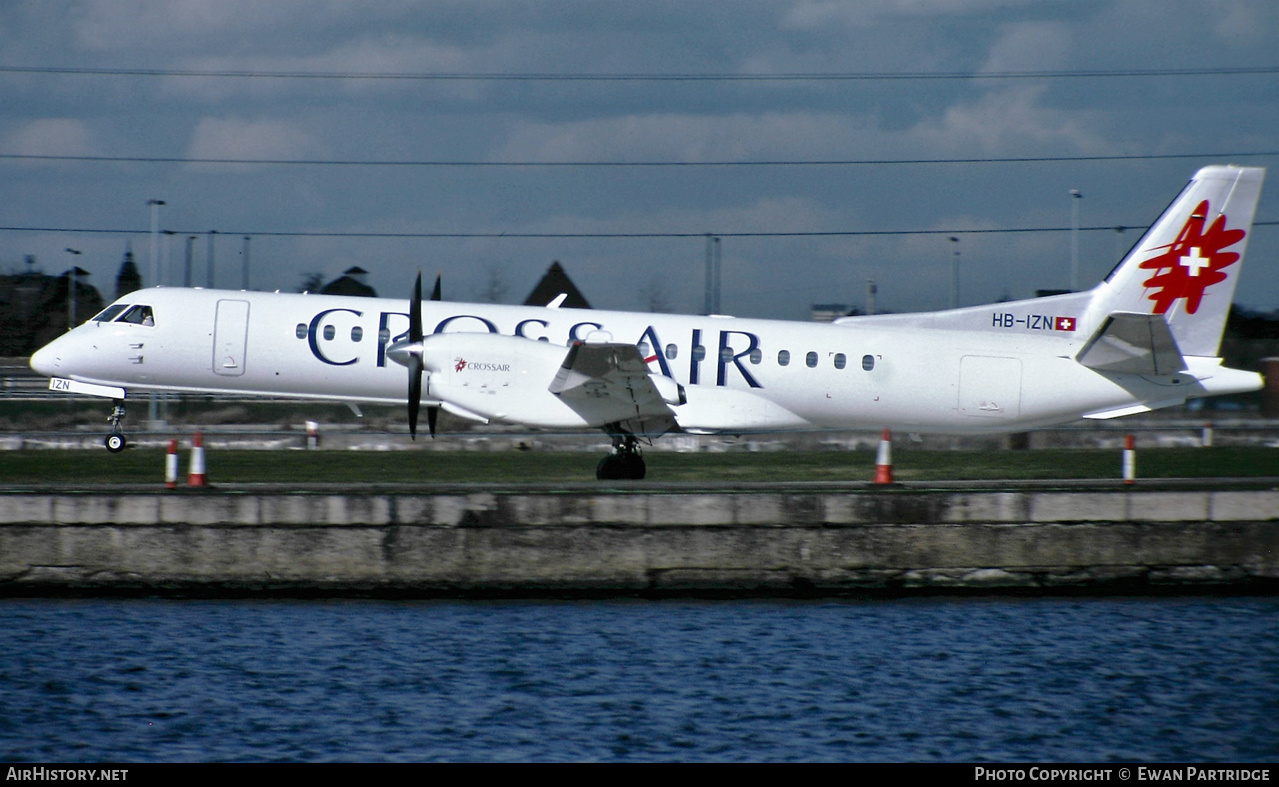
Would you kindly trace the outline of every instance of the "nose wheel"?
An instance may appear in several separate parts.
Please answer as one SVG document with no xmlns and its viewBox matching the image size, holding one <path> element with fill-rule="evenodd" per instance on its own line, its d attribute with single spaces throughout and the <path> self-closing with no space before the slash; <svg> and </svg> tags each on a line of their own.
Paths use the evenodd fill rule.
<svg viewBox="0 0 1279 787">
<path fill-rule="evenodd" d="M 104 440 L 104 444 L 107 450 L 112 453 L 118 453 L 124 450 L 127 444 L 127 440 L 121 429 L 120 423 L 127 414 L 126 408 L 121 400 L 115 400 L 115 406 L 108 420 L 111 425 L 111 432 Z"/>
</svg>

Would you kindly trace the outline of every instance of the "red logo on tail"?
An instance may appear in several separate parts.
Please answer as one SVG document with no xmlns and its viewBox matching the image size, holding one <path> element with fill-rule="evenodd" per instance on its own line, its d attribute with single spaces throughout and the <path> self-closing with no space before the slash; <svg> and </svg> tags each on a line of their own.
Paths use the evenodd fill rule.
<svg viewBox="0 0 1279 787">
<path fill-rule="evenodd" d="M 1240 229 L 1225 229 L 1225 215 L 1219 215 L 1205 232 L 1204 225 L 1210 204 L 1206 200 L 1201 202 L 1186 222 L 1175 241 L 1164 252 L 1141 263 L 1139 267 L 1156 272 L 1142 284 L 1157 290 L 1146 297 L 1154 302 L 1153 314 L 1165 314 L 1177 299 L 1185 298 L 1186 312 L 1192 314 L 1197 311 L 1207 287 L 1225 280 L 1228 276 L 1223 270 L 1238 261 L 1240 254 L 1223 251 L 1243 239 L 1246 233 Z"/>
</svg>

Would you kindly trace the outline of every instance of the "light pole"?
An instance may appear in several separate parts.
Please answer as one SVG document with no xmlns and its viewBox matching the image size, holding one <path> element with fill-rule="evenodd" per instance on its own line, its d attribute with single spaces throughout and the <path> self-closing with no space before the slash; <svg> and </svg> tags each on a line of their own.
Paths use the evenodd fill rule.
<svg viewBox="0 0 1279 787">
<path fill-rule="evenodd" d="M 159 234 L 159 208 L 166 204 L 163 200 L 151 199 L 146 203 L 151 209 L 151 228 L 150 271 L 151 275 L 150 286 L 154 287 L 159 285 L 159 262 L 158 258 Z M 154 429 L 159 425 L 158 406 L 156 392 L 151 392 L 148 397 L 148 415 L 150 427 Z"/>
<path fill-rule="evenodd" d="M 721 272 L 721 258 L 720 238 L 711 234 L 707 234 L 706 260 L 705 309 L 706 314 L 717 314 L 720 310 Z"/>
<path fill-rule="evenodd" d="M 150 280 L 149 285 L 153 287 L 160 283 L 159 278 L 159 207 L 166 205 L 164 200 L 152 199 L 146 203 L 151 209 L 151 219 Z"/>
<path fill-rule="evenodd" d="M 1069 192 L 1071 199 L 1071 268 L 1070 291 L 1075 292 L 1079 291 L 1078 246 L 1079 201 L 1082 197 L 1081 192 L 1072 188 Z"/>
<path fill-rule="evenodd" d="M 208 234 L 208 258 L 207 281 L 207 288 L 212 289 L 214 285 L 214 270 L 215 248 L 215 239 L 217 232 L 216 230 L 210 230 Z"/>
<path fill-rule="evenodd" d="M 959 237 L 950 236 L 948 240 L 952 243 L 951 278 L 950 308 L 954 309 L 958 308 L 960 287 L 959 280 L 960 252 L 959 247 Z"/>
<path fill-rule="evenodd" d="M 250 279 L 250 244 L 251 236 L 246 236 L 243 236 L 243 280 L 242 289 L 248 292 Z"/>
<path fill-rule="evenodd" d="M 194 235 L 189 235 L 186 240 L 185 259 L 183 285 L 185 287 L 191 287 L 191 280 L 193 256 L 193 245 L 198 236 Z"/>
<path fill-rule="evenodd" d="M 69 279 L 68 286 L 69 290 L 68 299 L 68 330 L 72 330 L 76 325 L 76 300 L 77 278 L 77 270 L 78 264 L 75 258 L 83 253 L 79 250 L 67 247 L 65 251 L 73 256 L 72 265 L 69 275 Z"/>
<path fill-rule="evenodd" d="M 172 277 L 170 268 L 172 239 L 177 233 L 172 230 L 165 230 L 160 233 L 164 236 L 163 241 L 161 274 L 162 284 L 169 285 Z"/>
<path fill-rule="evenodd" d="M 722 251 L 721 238 L 717 236 L 714 240 L 714 272 L 715 276 L 714 285 L 714 311 L 718 314 L 722 312 Z"/>
</svg>

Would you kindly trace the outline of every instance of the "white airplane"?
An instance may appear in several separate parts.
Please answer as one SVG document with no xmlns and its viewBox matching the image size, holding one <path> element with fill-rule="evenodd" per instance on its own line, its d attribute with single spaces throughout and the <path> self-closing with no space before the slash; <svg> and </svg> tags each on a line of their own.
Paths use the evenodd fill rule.
<svg viewBox="0 0 1279 787">
<path fill-rule="evenodd" d="M 408 406 L 410 431 L 415 439 L 420 406 L 425 404 L 432 436 L 439 409 L 469 419 L 552 429 L 599 428 L 610 434 L 615 448 L 596 468 L 599 478 L 642 478 L 646 472 L 639 445 L 670 431 L 743 434 L 751 431 L 892 428 L 924 433 L 990 433 L 1020 431 L 1086 418 L 1106 419 L 1180 404 L 1191 398 L 1259 390 L 1260 374 L 1224 367 L 1217 354 L 1264 176 L 1262 168 L 1213 166 L 1202 169 L 1105 280 L 1090 291 L 930 313 L 847 317 L 830 324 L 558 308 L 560 298 L 544 307 L 451 303 L 422 299 L 420 273 L 411 300 L 160 287 L 131 293 L 35 353 L 29 363 L 57 390 L 115 399 L 107 448 L 119 452 L 126 444 L 119 426 L 127 393 L 141 391 L 266 395 Z"/>
</svg>

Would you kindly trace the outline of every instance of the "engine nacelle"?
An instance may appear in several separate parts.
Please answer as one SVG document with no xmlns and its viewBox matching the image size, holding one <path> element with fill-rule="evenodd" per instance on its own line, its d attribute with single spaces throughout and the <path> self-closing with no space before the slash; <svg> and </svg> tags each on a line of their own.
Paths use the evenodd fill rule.
<svg viewBox="0 0 1279 787">
<path fill-rule="evenodd" d="M 423 362 L 427 372 L 426 397 L 449 403 L 490 420 L 516 422 L 545 427 L 577 427 L 592 426 L 547 390 L 567 352 L 565 347 L 519 337 L 487 333 L 431 334 L 423 339 Z"/>
<path fill-rule="evenodd" d="M 673 407 L 685 404 L 687 400 L 685 388 L 673 379 L 662 375 L 653 374 L 650 378 L 665 403 Z"/>
</svg>

